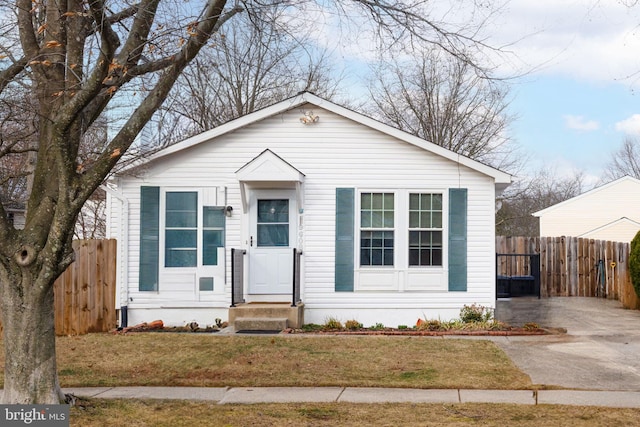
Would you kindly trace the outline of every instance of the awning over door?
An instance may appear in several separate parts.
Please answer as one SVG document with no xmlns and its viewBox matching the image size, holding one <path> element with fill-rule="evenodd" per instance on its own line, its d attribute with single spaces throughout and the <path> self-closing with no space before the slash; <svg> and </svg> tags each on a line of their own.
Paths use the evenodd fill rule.
<svg viewBox="0 0 640 427">
<path fill-rule="evenodd" d="M 303 206 L 303 185 L 305 175 L 272 151 L 267 149 L 236 171 L 236 176 L 240 184 L 243 212 L 246 213 L 248 205 L 247 187 L 260 188 L 295 188 L 298 207 L 302 212 Z"/>
</svg>

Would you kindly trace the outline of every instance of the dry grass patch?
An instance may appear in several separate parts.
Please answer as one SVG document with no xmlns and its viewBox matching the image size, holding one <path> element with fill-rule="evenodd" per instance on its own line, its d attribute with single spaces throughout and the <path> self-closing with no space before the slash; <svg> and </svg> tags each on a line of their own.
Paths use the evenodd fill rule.
<svg viewBox="0 0 640 427">
<path fill-rule="evenodd" d="M 62 387 L 105 386 L 341 386 L 486 389 L 522 389 L 532 387 L 529 377 L 517 369 L 502 351 L 490 341 L 413 337 L 393 337 L 381 336 L 363 337 L 271 336 L 223 336 L 212 334 L 142 333 L 122 335 L 100 334 L 57 338 L 59 376 Z"/>
<path fill-rule="evenodd" d="M 219 405 L 215 403 L 199 403 L 176 401 L 155 401 L 99 400 L 84 401 L 84 406 L 71 408 L 71 426 L 188 426 L 333 426 L 337 425 L 344 426 L 463 426 L 474 425 L 503 427 L 512 425 L 523 426 L 572 426 L 576 427 L 597 426 L 624 426 L 637 425 L 638 410 L 630 409 L 541 405 L 483 404 L 358 404 L 342 403 L 320 404 L 279 404 Z"/>
</svg>

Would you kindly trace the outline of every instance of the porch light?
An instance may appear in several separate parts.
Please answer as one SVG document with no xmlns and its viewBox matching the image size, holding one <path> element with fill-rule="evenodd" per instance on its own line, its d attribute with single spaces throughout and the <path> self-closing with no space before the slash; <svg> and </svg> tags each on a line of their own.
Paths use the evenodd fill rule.
<svg viewBox="0 0 640 427">
<path fill-rule="evenodd" d="M 225 214 L 227 217 L 231 217 L 232 215 L 233 207 L 229 205 L 225 207 Z"/>
<path fill-rule="evenodd" d="M 315 123 L 319 121 L 319 116 L 314 114 L 313 111 L 306 111 L 302 117 L 300 118 L 300 122 L 306 125 Z"/>
</svg>

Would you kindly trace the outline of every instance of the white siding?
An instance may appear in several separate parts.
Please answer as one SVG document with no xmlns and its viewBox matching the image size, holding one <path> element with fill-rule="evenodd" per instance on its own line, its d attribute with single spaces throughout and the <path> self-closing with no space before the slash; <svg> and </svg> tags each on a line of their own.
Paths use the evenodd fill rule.
<svg viewBox="0 0 640 427">
<path fill-rule="evenodd" d="M 386 322 L 380 313 L 369 309 L 387 310 L 395 319 L 415 322 L 416 315 L 445 318 L 458 316 L 461 305 L 475 303 L 494 307 L 494 219 L 495 193 L 493 179 L 476 171 L 314 106 L 313 110 L 321 119 L 313 125 L 302 125 L 299 120 L 302 109 L 296 109 L 264 120 L 158 160 L 145 173 L 144 178 L 124 178 L 120 189 L 130 202 L 128 269 L 129 310 L 139 307 L 228 307 L 230 300 L 229 279 L 223 291 L 207 302 L 197 301 L 189 287 L 189 278 L 185 276 L 185 287 L 181 293 L 179 285 L 169 292 L 162 288 L 157 292 L 138 292 L 139 222 L 139 185 L 192 187 L 218 186 L 227 187 L 227 204 L 233 206 L 233 216 L 227 219 L 227 263 L 230 248 L 246 248 L 248 220 L 242 212 L 240 189 L 234 173 L 265 150 L 269 149 L 304 174 L 303 255 L 304 271 L 302 298 L 305 304 L 305 320 L 319 322 L 332 313 L 351 313 L 365 323 Z M 451 187 L 468 188 L 468 292 L 429 291 L 411 292 L 334 292 L 335 191 L 336 187 L 348 187 L 384 190 L 405 189 L 446 192 Z"/>
<path fill-rule="evenodd" d="M 566 236 L 598 238 L 603 240 L 630 241 L 638 230 L 638 227 L 629 224 L 606 227 L 616 223 L 625 217 L 634 222 L 640 222 L 640 181 L 629 177 L 625 177 L 539 212 L 540 220 L 540 236 L 551 237 Z"/>
</svg>

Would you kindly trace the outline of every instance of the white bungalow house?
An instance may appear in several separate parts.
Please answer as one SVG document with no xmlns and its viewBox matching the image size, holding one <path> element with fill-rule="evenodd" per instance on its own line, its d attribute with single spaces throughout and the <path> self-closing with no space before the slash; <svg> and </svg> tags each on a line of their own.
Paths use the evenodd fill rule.
<svg viewBox="0 0 640 427">
<path fill-rule="evenodd" d="M 167 325 L 182 325 L 191 321 L 210 325 L 215 318 L 234 320 L 239 315 L 229 306 L 244 307 L 281 303 L 295 306 L 298 314 L 289 318 L 289 327 L 304 323 L 322 323 L 331 316 L 343 321 L 356 319 L 366 326 L 381 323 L 390 326 L 414 324 L 418 318 L 457 318 L 464 304 L 495 305 L 495 198 L 511 181 L 510 175 L 460 155 L 306 92 L 161 150 L 135 166 L 118 174 L 108 184 L 107 237 L 118 239 L 118 304 L 129 325 L 161 318 Z"/>
<path fill-rule="evenodd" d="M 567 236 L 623 242 L 630 242 L 640 229 L 640 180 L 629 176 L 625 176 L 577 196 L 532 214 L 540 219 L 540 235 L 546 237 Z"/>
</svg>

